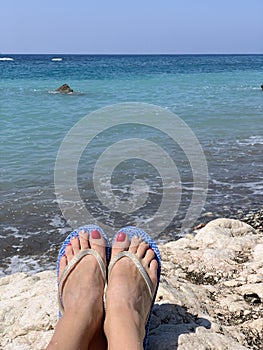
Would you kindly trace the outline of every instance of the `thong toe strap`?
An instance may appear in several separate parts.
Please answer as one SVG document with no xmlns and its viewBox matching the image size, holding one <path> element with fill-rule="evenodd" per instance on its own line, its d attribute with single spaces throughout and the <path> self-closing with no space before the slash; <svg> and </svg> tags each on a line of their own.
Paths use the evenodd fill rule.
<svg viewBox="0 0 263 350">
<path fill-rule="evenodd" d="M 148 274 L 143 266 L 140 261 L 134 254 L 127 251 L 123 251 L 123 252 L 118 253 L 112 260 L 109 265 L 108 270 L 108 275 L 110 276 L 111 271 L 114 266 L 121 258 L 126 257 L 130 258 L 134 264 L 135 264 L 143 278 L 144 278 L 146 284 L 148 288 L 151 299 L 153 299 L 155 290 L 154 291 L 154 287 Z"/>
<path fill-rule="evenodd" d="M 64 310 L 64 307 L 62 301 L 62 294 L 64 285 L 66 281 L 66 280 L 72 271 L 76 266 L 84 257 L 88 255 L 92 255 L 96 258 L 100 268 L 104 282 L 106 282 L 106 270 L 105 265 L 103 260 L 97 251 L 93 249 L 87 249 L 82 251 L 74 257 L 66 267 L 61 276 L 58 288 L 58 303 L 61 314 L 63 314 Z"/>
</svg>

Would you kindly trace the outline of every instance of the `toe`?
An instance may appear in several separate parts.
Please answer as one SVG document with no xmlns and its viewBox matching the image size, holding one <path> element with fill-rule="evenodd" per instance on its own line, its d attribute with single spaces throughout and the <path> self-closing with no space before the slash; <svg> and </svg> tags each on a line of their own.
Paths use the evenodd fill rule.
<svg viewBox="0 0 263 350">
<path fill-rule="evenodd" d="M 77 237 L 72 237 L 70 241 L 74 255 L 78 254 L 80 250 L 80 245 L 79 238 Z"/>
<path fill-rule="evenodd" d="M 157 279 L 158 262 L 156 259 L 154 259 L 150 262 L 149 271 L 148 269 L 148 274 L 153 284 L 154 288 L 156 288 L 158 277 Z"/>
<path fill-rule="evenodd" d="M 65 269 L 67 265 L 67 259 L 66 255 L 65 255 L 61 257 L 59 265 L 59 272 L 58 281 L 60 281 L 62 274 Z"/>
<path fill-rule="evenodd" d="M 135 236 L 133 236 L 131 240 L 131 242 L 129 248 L 129 252 L 134 253 L 132 254 L 136 254 L 137 250 L 139 245 L 142 241 L 141 237 Z"/>
<path fill-rule="evenodd" d="M 97 251 L 103 259 L 105 263 L 106 261 L 106 241 L 102 234 L 97 230 L 93 230 L 92 232 L 91 230 L 89 241 L 90 239 L 90 244 L 91 248 Z"/>
<path fill-rule="evenodd" d="M 137 250 L 136 254 L 139 259 L 145 258 L 144 257 L 149 247 L 148 243 L 144 242 L 141 242 L 138 247 Z"/>
<path fill-rule="evenodd" d="M 67 262 L 69 262 L 73 259 L 74 255 L 73 248 L 72 250 L 72 245 L 70 242 L 70 245 L 69 243 L 65 249 L 65 253 L 67 260 Z"/>
<path fill-rule="evenodd" d="M 84 230 L 81 230 L 79 233 L 79 240 L 80 248 L 81 250 L 85 250 L 89 248 L 90 248 L 89 243 L 89 241 L 88 232 Z"/>
<path fill-rule="evenodd" d="M 148 248 L 143 259 L 143 263 L 142 261 L 144 267 L 150 267 L 151 262 L 155 259 L 156 261 L 155 256 L 155 252 L 150 248 Z"/>
<path fill-rule="evenodd" d="M 129 246 L 130 246 L 130 242 L 128 236 L 123 232 L 119 232 L 117 235 L 112 247 L 112 257 L 116 256 L 120 252 L 128 250 Z"/>
<path fill-rule="evenodd" d="M 158 262 L 156 258 L 156 255 L 153 249 L 152 248 L 148 248 L 143 259 L 142 258 L 142 263 L 150 278 L 154 286 L 156 286 L 157 282 L 157 278 Z"/>
</svg>

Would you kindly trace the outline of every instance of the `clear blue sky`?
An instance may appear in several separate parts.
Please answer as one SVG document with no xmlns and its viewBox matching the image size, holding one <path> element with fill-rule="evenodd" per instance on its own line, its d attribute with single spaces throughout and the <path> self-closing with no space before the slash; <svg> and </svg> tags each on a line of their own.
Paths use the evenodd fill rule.
<svg viewBox="0 0 263 350">
<path fill-rule="evenodd" d="M 3 0 L 0 6 L 0 53 L 7 53 L 263 53 L 263 0 L 125 0 Z"/>
</svg>

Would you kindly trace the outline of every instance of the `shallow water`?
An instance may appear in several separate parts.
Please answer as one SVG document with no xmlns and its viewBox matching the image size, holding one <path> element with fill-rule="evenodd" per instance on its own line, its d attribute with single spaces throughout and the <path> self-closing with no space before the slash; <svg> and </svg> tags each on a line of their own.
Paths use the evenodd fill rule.
<svg viewBox="0 0 263 350">
<path fill-rule="evenodd" d="M 54 168 L 58 150 L 65 136 L 76 123 L 88 114 L 106 106 L 124 102 L 137 102 L 154 104 L 174 113 L 186 122 L 199 140 L 207 161 L 209 174 L 209 184 L 206 201 L 200 214 L 190 226 L 217 216 L 237 217 L 242 212 L 259 209 L 262 205 L 263 183 L 262 169 L 263 139 L 263 91 L 259 88 L 263 81 L 263 55 L 171 55 L 144 56 L 22 55 L 4 55 L 14 60 L 0 60 L 0 113 L 1 161 L 1 213 L 0 224 L 2 273 L 10 273 L 16 270 L 35 270 L 48 267 L 55 260 L 56 248 L 70 228 L 62 214 L 56 198 L 54 186 Z M 93 142 L 92 146 L 83 152 L 78 166 L 78 186 L 83 203 L 96 219 L 115 228 L 125 224 L 143 224 L 150 221 L 160 204 L 163 187 L 159 173 L 144 162 L 137 160 L 123 162 L 113 173 L 112 181 L 113 191 L 123 201 L 134 195 L 140 196 L 139 187 L 130 187 L 135 179 L 144 180 L 143 194 L 147 189 L 149 197 L 140 209 L 126 215 L 112 212 L 96 198 L 93 189 L 92 167 L 102 152 L 117 141 L 134 137 L 150 140 L 166 150 L 174 160 L 181 180 L 181 195 L 179 207 L 167 229 L 157 233 L 155 239 L 173 239 L 182 233 L 181 224 L 195 192 L 192 170 L 187 156 L 171 141 L 155 130 L 129 125 L 125 127 L 110 129 Z M 53 91 L 64 83 L 68 83 L 74 90 L 74 94 L 58 94 Z M 168 184 L 172 190 L 178 185 L 171 174 Z M 104 196 L 109 199 L 112 194 L 105 191 Z M 51 61 L 54 57 L 62 60 Z"/>
</svg>

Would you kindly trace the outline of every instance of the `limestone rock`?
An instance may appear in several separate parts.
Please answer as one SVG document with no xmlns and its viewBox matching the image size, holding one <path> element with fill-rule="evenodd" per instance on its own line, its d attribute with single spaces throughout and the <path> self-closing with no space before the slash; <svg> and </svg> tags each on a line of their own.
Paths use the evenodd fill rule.
<svg viewBox="0 0 263 350">
<path fill-rule="evenodd" d="M 55 272 L 51 271 L 46 271 L 31 276 L 24 273 L 17 273 L 13 275 L 7 276 L 0 279 L 0 333 L 0 348 L 7 349 L 44 349 L 52 335 L 54 327 L 57 321 L 56 284 Z"/>
<path fill-rule="evenodd" d="M 209 350 L 242 350 L 247 349 L 262 350 L 263 338 L 263 232 L 255 234 L 253 227 L 236 220 L 218 219 L 211 222 L 199 230 L 195 236 L 191 235 L 160 246 L 163 260 L 162 275 L 151 322 L 149 338 L 149 350 Z M 44 349 L 51 337 L 57 320 L 56 285 L 55 271 L 48 271 L 32 275 L 20 273 L 0 278 L 0 348 L 7 350 L 15 349 L 24 350 Z"/>
</svg>

